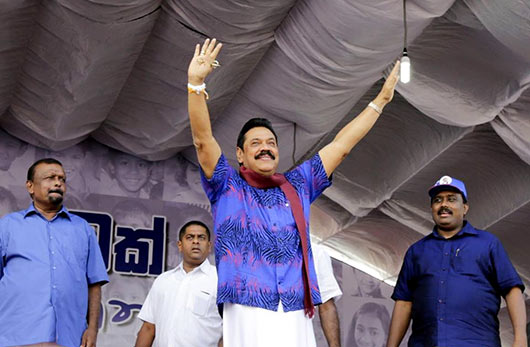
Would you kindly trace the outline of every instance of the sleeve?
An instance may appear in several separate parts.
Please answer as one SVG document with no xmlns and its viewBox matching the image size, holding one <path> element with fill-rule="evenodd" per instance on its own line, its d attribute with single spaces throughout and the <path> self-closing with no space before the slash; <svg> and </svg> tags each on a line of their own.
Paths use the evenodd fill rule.
<svg viewBox="0 0 530 347">
<path fill-rule="evenodd" d="M 106 270 L 104 262 L 99 245 L 97 239 L 95 231 L 89 224 L 85 222 L 85 227 L 88 235 L 89 243 L 88 255 L 87 264 L 87 281 L 89 285 L 102 282 L 102 284 L 107 283 L 109 280 Z"/>
<path fill-rule="evenodd" d="M 229 165 L 227 159 L 222 153 L 215 167 L 213 175 L 210 179 L 206 178 L 206 177 L 201 167 L 200 169 L 201 183 L 204 190 L 209 200 L 212 204 L 217 201 L 223 191 L 224 191 L 230 176 L 235 173 L 235 170 Z"/>
<path fill-rule="evenodd" d="M 310 202 L 312 203 L 325 189 L 331 185 L 331 180 L 328 178 L 320 157 L 318 153 L 313 156 L 313 157 L 296 168 L 296 169 L 303 177 L 309 193 Z"/>
<path fill-rule="evenodd" d="M 524 292 L 525 287 L 520 277 L 511 262 L 506 252 L 499 239 L 495 237 L 490 249 L 490 254 L 495 276 L 495 280 L 499 290 L 503 297 L 514 287 L 519 287 Z"/>
<path fill-rule="evenodd" d="M 148 294 L 144 302 L 138 315 L 138 318 L 146 322 L 156 325 L 155 318 L 156 306 L 156 297 L 157 289 L 158 285 L 157 285 L 159 277 L 153 284 L 151 289 Z"/>
<path fill-rule="evenodd" d="M 315 268 L 322 301 L 324 303 L 333 298 L 336 300 L 339 300 L 343 294 L 336 280 L 334 275 L 330 256 L 328 254 L 324 249 L 319 246 L 313 246 L 313 251 L 315 263 Z"/>
<path fill-rule="evenodd" d="M 395 288 L 391 297 L 393 300 L 412 301 L 412 292 L 413 288 L 412 286 L 413 272 L 414 268 L 413 265 L 412 252 L 412 248 L 409 248 L 406 253 L 400 272 L 398 278 Z"/>
</svg>

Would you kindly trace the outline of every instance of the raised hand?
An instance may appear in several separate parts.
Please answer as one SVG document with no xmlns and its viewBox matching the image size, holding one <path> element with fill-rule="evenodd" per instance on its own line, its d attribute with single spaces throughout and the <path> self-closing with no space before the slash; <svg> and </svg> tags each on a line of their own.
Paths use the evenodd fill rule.
<svg viewBox="0 0 530 347">
<path fill-rule="evenodd" d="M 222 48 L 222 44 L 217 42 L 215 38 L 211 40 L 207 38 L 202 45 L 198 44 L 196 45 L 194 55 L 189 65 L 188 72 L 188 82 L 194 85 L 199 85 L 203 83 L 205 79 L 214 69 L 220 65 L 216 58 Z"/>
<path fill-rule="evenodd" d="M 385 104 L 389 103 L 392 99 L 394 94 L 394 90 L 399 78 L 399 71 L 400 61 L 398 60 L 395 64 L 392 70 L 386 80 L 377 98 L 379 100 Z"/>
</svg>

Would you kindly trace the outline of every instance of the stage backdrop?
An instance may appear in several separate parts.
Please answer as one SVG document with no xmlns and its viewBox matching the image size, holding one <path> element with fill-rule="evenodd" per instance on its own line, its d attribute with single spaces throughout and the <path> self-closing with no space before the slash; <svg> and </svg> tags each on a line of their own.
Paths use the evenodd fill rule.
<svg viewBox="0 0 530 347">
<path fill-rule="evenodd" d="M 198 168 L 180 156 L 158 162 L 149 162 L 124 153 L 113 150 L 89 140 L 63 151 L 51 152 L 26 144 L 2 132 L 0 140 L 0 217 L 12 211 L 28 208 L 30 200 L 25 188 L 26 170 L 35 160 L 45 157 L 54 157 L 63 163 L 67 176 L 67 191 L 65 204 L 68 209 L 86 219 L 95 228 L 111 282 L 103 287 L 102 300 L 102 310 L 98 346 L 102 347 L 131 346 L 141 325 L 137 315 L 154 279 L 164 271 L 174 268 L 181 260 L 177 245 L 178 233 L 182 225 L 191 220 L 201 220 L 211 228 L 212 224 L 209 204 L 201 188 Z M 392 307 L 391 287 L 341 262 L 333 260 L 333 270 L 344 294 L 337 304 L 341 321 L 342 346 L 353 347 L 382 347 L 386 339 Z M 318 347 L 327 346 L 317 315 L 314 321 Z M 209 258 L 214 264 L 214 258 L 212 253 Z"/>
</svg>

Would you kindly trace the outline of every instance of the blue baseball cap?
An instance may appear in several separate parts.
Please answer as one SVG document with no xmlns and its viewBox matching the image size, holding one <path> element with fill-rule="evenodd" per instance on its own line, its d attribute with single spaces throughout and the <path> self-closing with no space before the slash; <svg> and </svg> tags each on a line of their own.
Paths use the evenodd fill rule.
<svg viewBox="0 0 530 347">
<path fill-rule="evenodd" d="M 428 191 L 430 197 L 432 198 L 440 192 L 445 190 L 456 191 L 462 194 L 464 202 L 465 204 L 467 201 L 467 193 L 466 188 L 463 182 L 457 179 L 451 177 L 446 175 L 440 178 Z"/>
</svg>

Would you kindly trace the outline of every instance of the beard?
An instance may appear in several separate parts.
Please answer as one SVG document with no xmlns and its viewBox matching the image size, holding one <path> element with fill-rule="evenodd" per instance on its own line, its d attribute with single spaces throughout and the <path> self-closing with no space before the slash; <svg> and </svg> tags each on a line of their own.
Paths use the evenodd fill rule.
<svg viewBox="0 0 530 347">
<path fill-rule="evenodd" d="M 48 197 L 48 201 L 54 205 L 57 206 L 61 205 L 63 201 L 63 195 L 53 195 Z"/>
</svg>

